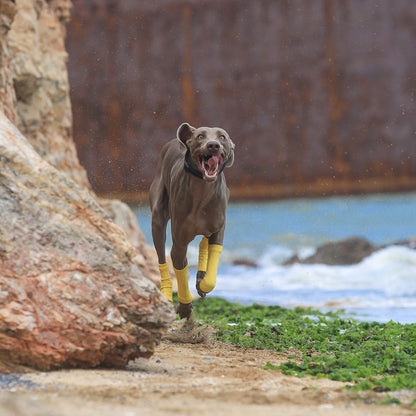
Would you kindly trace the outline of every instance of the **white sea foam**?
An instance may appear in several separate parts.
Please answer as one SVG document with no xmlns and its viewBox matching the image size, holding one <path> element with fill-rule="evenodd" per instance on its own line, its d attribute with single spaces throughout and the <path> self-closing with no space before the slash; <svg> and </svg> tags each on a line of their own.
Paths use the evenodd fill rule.
<svg viewBox="0 0 416 416">
<path fill-rule="evenodd" d="M 374 253 L 358 264 L 345 266 L 331 266 L 320 264 L 296 264 L 289 266 L 283 266 L 279 263 L 285 252 L 279 249 L 271 250 L 260 258 L 260 267 L 254 269 L 242 266 L 228 266 L 220 269 L 215 295 L 244 302 L 260 302 L 285 306 L 294 306 L 301 305 L 321 308 L 344 309 L 354 311 L 372 309 L 376 311 L 398 309 L 408 309 L 407 316 L 414 309 L 416 322 L 416 251 L 406 247 L 391 246 Z M 395 318 L 400 321 L 400 316 Z"/>
<path fill-rule="evenodd" d="M 279 245 L 272 245 L 267 247 L 264 253 L 258 258 L 257 262 L 259 266 L 265 268 L 274 266 L 283 263 L 294 255 L 293 250 L 288 247 L 283 246 Z"/>
</svg>

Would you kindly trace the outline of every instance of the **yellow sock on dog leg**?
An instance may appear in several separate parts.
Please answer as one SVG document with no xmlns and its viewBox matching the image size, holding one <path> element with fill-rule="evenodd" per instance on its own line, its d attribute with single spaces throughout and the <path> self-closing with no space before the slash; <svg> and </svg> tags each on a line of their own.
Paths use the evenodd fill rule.
<svg viewBox="0 0 416 416">
<path fill-rule="evenodd" d="M 207 293 L 213 290 L 216 284 L 216 278 L 220 255 L 222 251 L 222 246 L 220 245 L 212 244 L 208 246 L 208 259 L 207 270 L 204 279 L 200 283 L 200 288 L 203 292 Z"/>
<path fill-rule="evenodd" d="M 184 269 L 180 270 L 174 268 L 175 274 L 177 279 L 178 287 L 178 298 L 179 302 L 184 304 L 188 304 L 192 302 L 192 296 L 189 289 L 188 278 L 188 264 Z"/>
<path fill-rule="evenodd" d="M 172 293 L 172 281 L 169 272 L 168 263 L 163 263 L 165 264 L 159 264 L 159 268 L 161 277 L 161 282 L 160 289 L 162 293 L 169 301 L 173 302 Z"/>
<path fill-rule="evenodd" d="M 202 272 L 206 272 L 207 271 L 208 257 L 208 240 L 204 235 L 199 245 L 199 251 L 198 268 L 197 270 Z"/>
</svg>

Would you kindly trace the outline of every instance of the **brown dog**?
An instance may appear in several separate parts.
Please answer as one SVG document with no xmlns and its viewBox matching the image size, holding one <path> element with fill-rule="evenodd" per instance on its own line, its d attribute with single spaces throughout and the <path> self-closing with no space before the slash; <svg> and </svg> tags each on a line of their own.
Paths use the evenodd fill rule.
<svg viewBox="0 0 416 416">
<path fill-rule="evenodd" d="M 203 236 L 199 249 L 199 260 L 196 285 L 199 296 L 203 297 L 215 287 L 218 263 L 223 243 L 227 205 L 229 197 L 229 191 L 226 185 L 223 169 L 232 165 L 234 161 L 234 144 L 226 131 L 220 128 L 211 128 L 205 127 L 195 128 L 184 122 L 177 130 L 177 138 L 170 141 L 163 147 L 156 174 L 150 189 L 150 205 L 152 213 L 152 234 L 159 261 L 159 267 L 161 275 L 161 291 L 172 302 L 172 284 L 166 262 L 165 249 L 167 221 L 171 220 L 172 243 L 171 256 L 178 283 L 178 312 L 181 318 L 190 318 L 192 311 L 192 298 L 188 285 L 188 268 L 186 255 L 188 245 L 198 234 Z"/>
</svg>

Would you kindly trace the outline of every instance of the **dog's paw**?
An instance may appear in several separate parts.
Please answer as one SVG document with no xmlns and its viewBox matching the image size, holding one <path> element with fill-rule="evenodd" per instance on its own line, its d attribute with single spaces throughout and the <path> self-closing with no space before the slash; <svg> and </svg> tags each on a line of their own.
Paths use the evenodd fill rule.
<svg viewBox="0 0 416 416">
<path fill-rule="evenodd" d="M 196 281 L 196 287 L 198 294 L 202 299 L 205 298 L 205 297 L 207 293 L 202 291 L 200 288 L 200 283 L 203 279 L 205 276 L 206 272 L 200 271 L 197 272 Z"/>
<path fill-rule="evenodd" d="M 193 309 L 193 305 L 192 303 L 186 304 L 180 303 L 180 301 L 176 308 L 176 311 L 179 315 L 181 319 L 187 318 L 188 320 L 192 315 Z"/>
</svg>

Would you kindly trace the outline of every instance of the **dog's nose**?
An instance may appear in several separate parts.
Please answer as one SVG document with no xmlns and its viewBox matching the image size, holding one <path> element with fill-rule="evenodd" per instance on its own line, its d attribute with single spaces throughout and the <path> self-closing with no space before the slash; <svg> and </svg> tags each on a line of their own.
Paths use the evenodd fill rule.
<svg viewBox="0 0 416 416">
<path fill-rule="evenodd" d="M 207 148 L 212 154 L 216 154 L 218 153 L 220 148 L 220 144 L 218 142 L 214 141 L 211 141 L 207 143 Z"/>
</svg>

